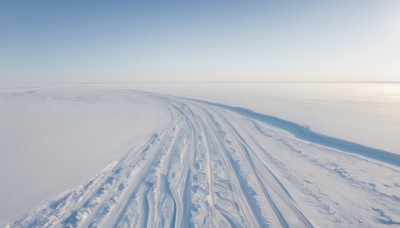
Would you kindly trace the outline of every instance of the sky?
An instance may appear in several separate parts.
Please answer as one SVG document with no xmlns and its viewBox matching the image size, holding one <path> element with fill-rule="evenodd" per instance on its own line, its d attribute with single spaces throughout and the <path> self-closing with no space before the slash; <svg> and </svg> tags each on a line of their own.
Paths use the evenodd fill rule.
<svg viewBox="0 0 400 228">
<path fill-rule="evenodd" d="M 194 0 L 178 1 L 137 1 L 75 0 L 65 1 L 43 0 L 0 0 L 0 83 L 98 83 L 133 82 L 262 82 L 345 81 L 400 81 L 400 0 L 346 0 L 324 1 L 315 0 L 257 1 Z"/>
</svg>

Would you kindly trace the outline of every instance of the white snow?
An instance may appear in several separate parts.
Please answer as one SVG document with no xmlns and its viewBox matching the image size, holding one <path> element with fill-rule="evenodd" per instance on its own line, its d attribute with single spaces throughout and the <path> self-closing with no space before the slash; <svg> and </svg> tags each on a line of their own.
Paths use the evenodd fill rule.
<svg viewBox="0 0 400 228">
<path fill-rule="evenodd" d="M 135 141 L 154 130 L 165 119 L 165 114 L 158 112 L 158 104 L 142 95 L 123 91 L 86 91 L 70 89 L 69 90 L 35 89 L 11 90 L 0 93 L 0 175 L 2 182 L 0 190 L 0 221 L 10 216 L 14 216 L 31 207 L 47 201 L 69 188 L 76 186 L 92 176 L 131 147 Z"/>
<path fill-rule="evenodd" d="M 60 225 L 68 227 L 101 227 L 105 226 L 132 227 L 172 226 L 177 227 L 200 226 L 231 227 L 373 227 L 400 224 L 400 157 L 397 142 L 386 139 L 398 135 L 399 125 L 389 126 L 397 123 L 399 91 L 387 89 L 383 92 L 355 92 L 344 84 L 335 97 L 332 85 L 321 88 L 316 85 L 246 85 L 242 84 L 222 85 L 141 85 L 107 85 L 1 89 L 1 177 L 2 181 L 0 205 L 2 226 L 44 227 Z M 383 121 L 385 127 L 375 141 L 366 142 L 369 133 L 363 130 L 378 128 L 371 120 Z M 135 92 L 130 89 L 156 91 L 159 93 Z M 390 141 L 391 145 L 380 145 L 385 141 Z M 301 125 L 311 125 L 311 130 Z M 363 136 L 354 136 L 358 132 Z"/>
<path fill-rule="evenodd" d="M 279 117 L 303 125 L 309 126 L 312 130 L 336 137 L 400 154 L 400 133 L 399 129 L 400 123 L 400 83 L 229 83 L 215 84 L 211 83 L 179 84 L 162 84 L 116 85 L 122 88 L 133 88 L 138 90 L 149 91 L 210 101 L 250 109 L 256 112 Z"/>
</svg>

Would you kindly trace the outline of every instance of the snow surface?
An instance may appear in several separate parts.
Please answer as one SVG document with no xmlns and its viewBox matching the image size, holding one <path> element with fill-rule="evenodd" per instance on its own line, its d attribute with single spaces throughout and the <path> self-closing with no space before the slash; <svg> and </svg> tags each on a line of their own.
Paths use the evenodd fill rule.
<svg viewBox="0 0 400 228">
<path fill-rule="evenodd" d="M 55 197 L 65 190 L 78 185 L 88 179 L 131 147 L 134 142 L 144 135 L 152 132 L 165 118 L 165 114 L 159 112 L 157 101 L 133 92 L 82 90 L 70 89 L 66 90 L 58 89 L 22 88 L 3 89 L 0 98 L 0 178 L 2 182 L 0 189 L 0 222 L 8 217 L 16 215 L 33 206 L 37 206 Z"/>
<path fill-rule="evenodd" d="M 279 116 L 275 117 L 266 112 L 254 112 L 246 108 L 262 101 L 270 104 L 269 108 L 288 109 L 299 97 L 279 101 L 274 107 L 266 95 L 260 96 L 259 92 L 246 98 L 235 100 L 230 96 L 234 92 L 226 92 L 225 96 L 216 96 L 225 92 L 213 90 L 210 84 L 210 92 L 202 90 L 203 95 L 196 95 L 196 87 L 184 91 L 174 90 L 181 96 L 186 92 L 188 96 L 215 96 L 208 101 L 172 96 L 159 93 L 137 92 L 125 88 L 111 89 L 98 85 L 97 89 L 45 88 L 29 89 L 23 88 L 3 89 L 1 95 L 1 154 L 2 202 L 10 197 L 17 202 L 24 193 L 31 197 L 30 201 L 24 200 L 24 206 L 15 206 L 14 202 L 2 203 L 0 207 L 4 227 L 45 227 L 60 226 L 71 227 L 82 226 L 96 227 L 109 226 L 132 227 L 160 226 L 165 227 L 211 226 L 218 227 L 356 227 L 400 226 L 400 155 L 379 145 L 375 148 L 347 138 L 318 133 L 300 123 L 290 122 Z M 28 210 L 17 216 L 15 210 L 21 212 L 46 200 L 57 193 L 61 193 L 41 206 Z M 259 97 L 248 106 L 236 107 L 255 95 Z M 176 85 L 158 85 L 166 90 Z M 307 112 L 298 108 L 295 113 L 301 115 Z M 232 99 L 222 104 L 218 99 Z M 341 122 L 333 118 L 330 125 Z M 150 85 L 134 85 L 139 89 Z M 322 98 L 319 105 L 331 98 Z M 234 106 L 228 102 L 237 102 Z"/>
<path fill-rule="evenodd" d="M 275 116 L 310 127 L 314 131 L 366 145 L 400 154 L 400 103 L 400 83 L 222 83 L 218 84 L 206 83 L 185 84 L 172 84 L 156 84 L 120 85 L 121 88 L 133 88 L 138 90 L 149 91 L 178 96 L 188 97 L 251 109 L 256 112 Z"/>
</svg>

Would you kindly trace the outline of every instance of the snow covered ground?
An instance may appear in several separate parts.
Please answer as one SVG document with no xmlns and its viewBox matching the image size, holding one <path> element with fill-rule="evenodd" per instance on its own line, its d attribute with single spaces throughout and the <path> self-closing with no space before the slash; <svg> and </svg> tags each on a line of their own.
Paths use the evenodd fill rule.
<svg viewBox="0 0 400 228">
<path fill-rule="evenodd" d="M 229 85 L 168 85 L 90 86 L 31 88 L 1 88 L 0 174 L 2 181 L 0 204 L 2 226 L 45 227 L 59 225 L 69 227 L 81 226 L 162 227 L 212 226 L 219 227 L 355 227 L 400 226 L 400 159 L 398 143 L 392 138 L 398 135 L 399 125 L 391 126 L 398 123 L 399 90 L 385 89 L 392 95 L 386 100 L 372 92 L 366 98 L 362 92 L 347 104 L 343 97 L 352 98 L 346 92 L 338 91 L 336 96 L 318 97 L 322 93 L 330 94 L 328 88 L 322 88 L 313 95 L 308 91 L 298 92 L 289 84 L 284 92 L 276 86 L 264 91 L 266 85 Z M 389 126 L 367 142 L 369 132 L 362 130 L 376 127 L 373 123 L 367 124 L 371 118 Z M 337 101 L 328 106 L 325 101 Z M 357 131 L 363 136 L 352 136 Z M 131 89 L 156 92 L 138 92 Z M 345 126 L 351 129 L 350 133 L 344 130 Z M 388 140 L 389 146 L 380 144 Z"/>
<path fill-rule="evenodd" d="M 123 88 L 133 88 L 138 90 L 149 91 L 210 101 L 250 109 L 256 112 L 279 117 L 303 125 L 309 126 L 312 130 L 336 137 L 400 154 L 400 130 L 400 83 L 239 83 L 199 84 L 144 84 L 119 86 Z"/>
<path fill-rule="evenodd" d="M 159 104 L 155 100 L 139 94 L 116 91 L 103 91 L 67 89 L 11 88 L 0 90 L 0 178 L 2 182 L 0 189 L 0 221 L 4 221 L 7 217 L 14 216 L 29 208 L 42 204 L 66 190 L 81 183 L 90 178 L 116 158 L 128 150 L 136 140 L 151 132 L 160 124 L 164 123 L 167 116 L 159 111 Z"/>
</svg>

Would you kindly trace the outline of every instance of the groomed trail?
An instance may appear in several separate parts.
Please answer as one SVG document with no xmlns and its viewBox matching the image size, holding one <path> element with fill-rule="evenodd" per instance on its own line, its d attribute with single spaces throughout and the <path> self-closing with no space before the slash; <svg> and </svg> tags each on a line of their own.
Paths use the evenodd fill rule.
<svg viewBox="0 0 400 228">
<path fill-rule="evenodd" d="M 400 180 L 399 155 L 366 147 L 315 133 L 299 125 L 239 108 L 183 98 L 150 93 L 142 93 L 164 104 L 159 108 L 170 118 L 166 128 L 158 129 L 138 142 L 118 160 L 114 161 L 88 181 L 75 189 L 69 190 L 45 205 L 3 224 L 2 227 L 378 227 L 400 227 Z"/>
</svg>

